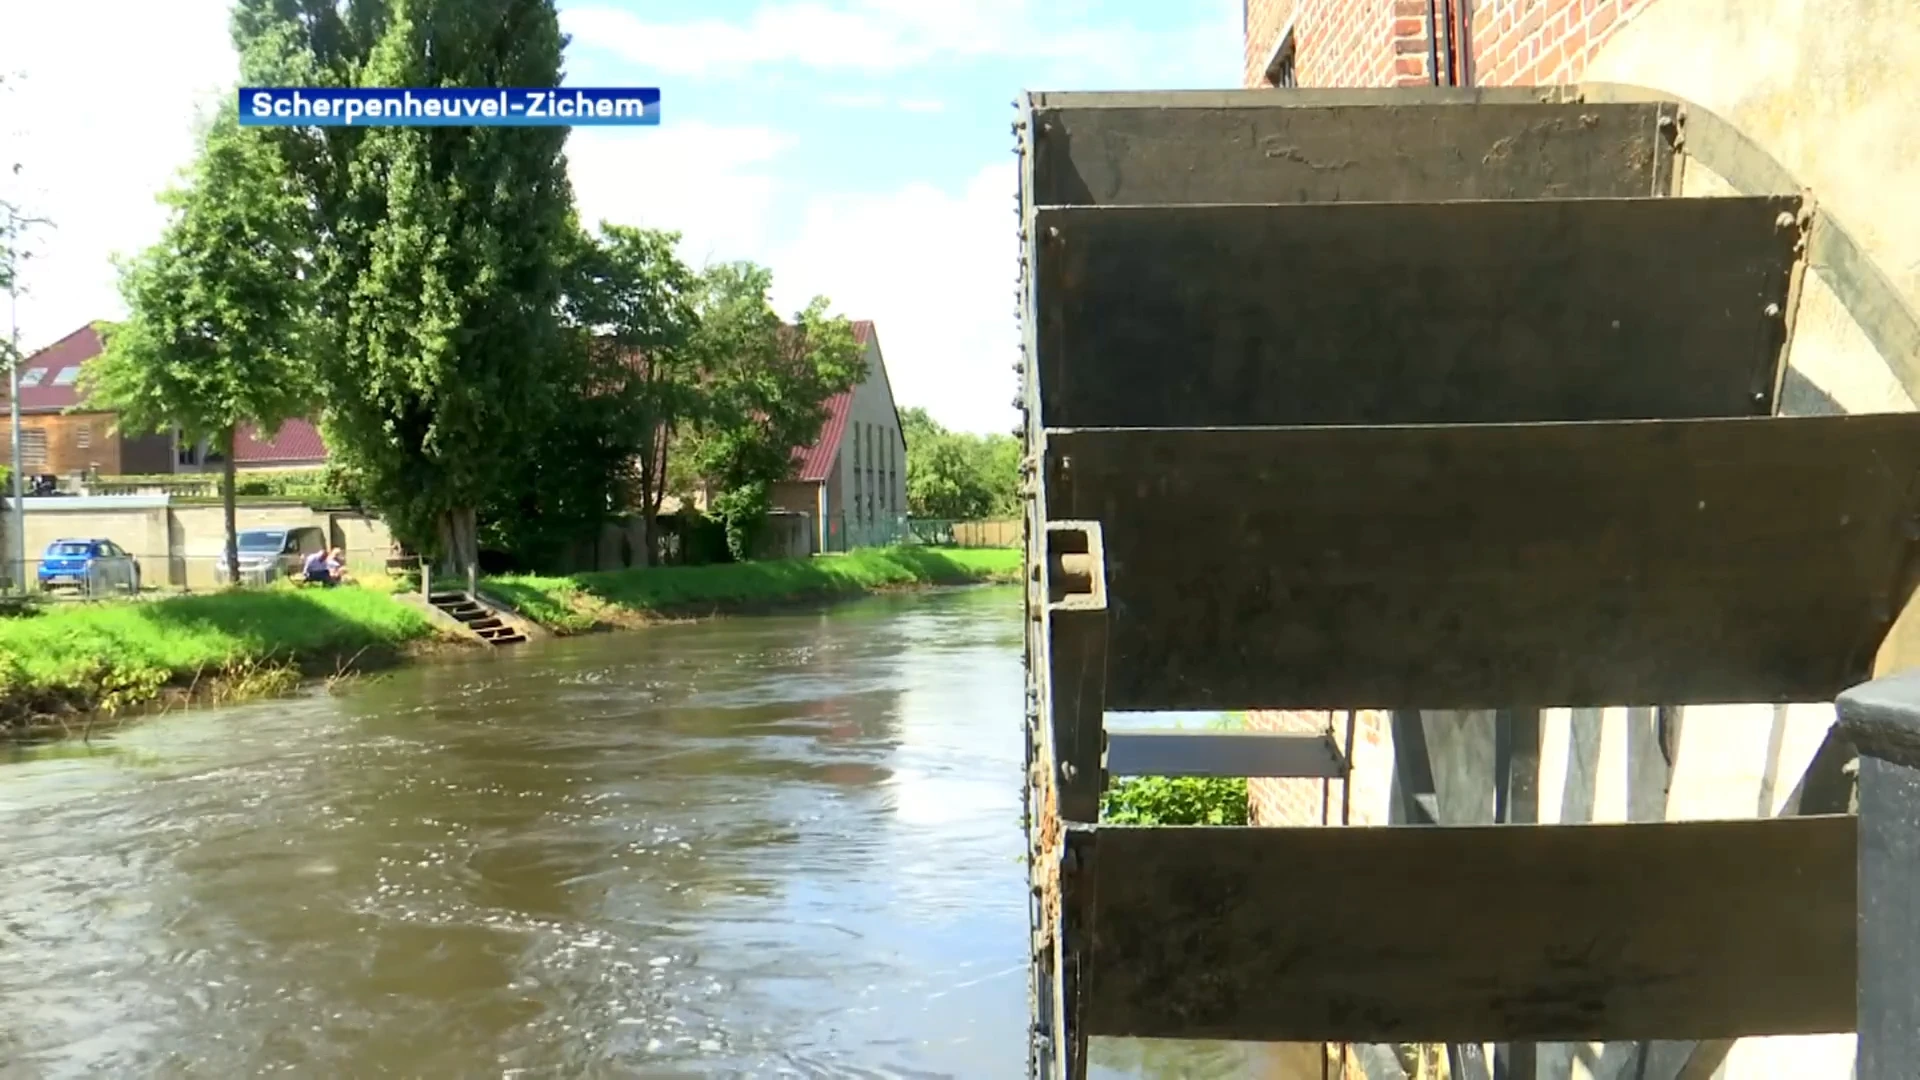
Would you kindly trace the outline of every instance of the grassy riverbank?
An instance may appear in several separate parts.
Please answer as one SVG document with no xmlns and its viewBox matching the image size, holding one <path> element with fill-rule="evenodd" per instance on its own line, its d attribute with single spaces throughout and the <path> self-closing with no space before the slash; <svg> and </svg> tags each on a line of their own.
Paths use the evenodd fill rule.
<svg viewBox="0 0 1920 1080">
<path fill-rule="evenodd" d="M 134 709 L 184 695 L 226 701 L 286 692 L 305 678 L 387 663 L 439 636 L 426 615 L 382 588 L 298 589 L 291 586 L 139 601 L 60 605 L 0 619 L 0 732 L 60 726 L 66 718 Z M 912 548 L 871 550 L 820 558 L 692 567 L 667 567 L 564 576 L 512 576 L 487 579 L 485 590 L 518 607 L 525 616 L 561 634 L 631 626 L 683 615 L 772 608 L 785 603 L 904 587 L 1018 580 L 1022 554 L 1012 550 L 941 550 Z"/>
<path fill-rule="evenodd" d="M 934 549 L 917 547 L 862 550 L 843 555 L 744 563 L 646 568 L 559 576 L 510 575 L 487 579 L 485 590 L 556 633 L 567 634 L 622 627 L 677 616 L 772 607 L 791 602 L 904 587 L 1018 581 L 1023 555 L 1014 549 Z"/>
<path fill-rule="evenodd" d="M 235 697 L 284 692 L 306 675 L 339 672 L 343 665 L 393 659 L 407 646 L 436 636 L 426 616 L 383 591 L 348 587 L 334 590 L 279 588 L 129 602 L 58 605 L 38 613 L 0 619 L 0 730 L 54 722 L 64 715 L 136 707 L 162 697 L 172 688 Z"/>
</svg>

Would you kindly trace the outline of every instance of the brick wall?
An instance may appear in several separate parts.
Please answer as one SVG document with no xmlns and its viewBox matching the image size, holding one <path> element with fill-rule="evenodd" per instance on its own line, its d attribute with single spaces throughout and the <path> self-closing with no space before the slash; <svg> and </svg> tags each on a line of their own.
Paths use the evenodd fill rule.
<svg viewBox="0 0 1920 1080">
<path fill-rule="evenodd" d="M 1246 86 L 1264 86 L 1267 64 L 1284 31 L 1292 29 L 1299 86 L 1375 87 L 1427 83 L 1423 0 L 1247 0 L 1245 71 Z"/>
<path fill-rule="evenodd" d="M 1249 784 L 1249 801 L 1253 824 L 1266 826 L 1340 824 L 1347 785 L 1352 784 L 1352 798 L 1348 808 L 1348 823 L 1355 825 L 1388 825 L 1392 764 L 1388 719 L 1384 712 L 1360 711 L 1355 718 L 1354 746 L 1346 747 L 1346 714 L 1314 711 L 1261 710 L 1248 713 L 1248 726 L 1254 730 L 1299 734 L 1330 733 L 1346 752 L 1352 767 L 1348 780 L 1284 779 L 1253 780 Z"/>
<path fill-rule="evenodd" d="M 1426 0 L 1246 0 L 1245 86 L 1264 86 L 1267 63 L 1283 33 L 1292 28 L 1298 83 L 1302 87 L 1420 86 L 1430 84 Z M 1578 81 L 1593 54 L 1619 26 L 1654 0 L 1470 0 L 1473 82 L 1478 85 L 1546 85 Z M 1447 14 L 1443 5 L 1436 13 L 1436 32 L 1444 55 Z"/>
</svg>

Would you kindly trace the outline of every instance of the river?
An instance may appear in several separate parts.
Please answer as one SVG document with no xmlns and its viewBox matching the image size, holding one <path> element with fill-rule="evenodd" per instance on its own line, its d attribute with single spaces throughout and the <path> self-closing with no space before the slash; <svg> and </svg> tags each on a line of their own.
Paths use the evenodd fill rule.
<svg viewBox="0 0 1920 1080">
<path fill-rule="evenodd" d="M 953 1077 L 1015 1080 L 1024 1075 L 1026 907 L 1020 853 L 1020 592 L 1003 587 L 877 597 L 816 612 L 714 621 L 550 642 L 400 670 L 340 691 L 157 718 L 101 739 L 13 750 L 0 775 L 0 1076 Z M 1236 1048 L 1099 1041 L 1097 1077 L 1208 1078 L 1250 1075 Z"/>
</svg>

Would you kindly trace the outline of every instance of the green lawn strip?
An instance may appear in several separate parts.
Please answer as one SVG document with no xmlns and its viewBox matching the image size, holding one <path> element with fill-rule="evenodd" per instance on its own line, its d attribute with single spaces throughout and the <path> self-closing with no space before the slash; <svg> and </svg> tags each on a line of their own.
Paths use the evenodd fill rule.
<svg viewBox="0 0 1920 1080">
<path fill-rule="evenodd" d="M 653 567 L 560 576 L 512 575 L 488 578 L 486 590 L 517 607 L 524 615 L 559 633 L 582 632 L 605 624 L 616 614 L 666 615 L 707 606 L 752 605 L 850 594 L 906 586 L 1018 581 L 1023 555 L 1014 549 L 945 549 L 906 547 L 862 550 L 847 554 L 808 558 L 694 566 Z"/>
<path fill-rule="evenodd" d="M 366 650 L 393 649 L 433 634 L 427 617 L 384 592 L 362 588 L 308 589 L 281 587 L 145 601 L 53 605 L 39 613 L 0 620 L 0 705 L 50 693 L 81 703 L 107 692 L 120 692 L 122 700 L 139 697 L 140 687 L 155 692 L 167 682 L 203 676 L 212 677 L 241 666 L 264 663 L 330 662 Z"/>
</svg>

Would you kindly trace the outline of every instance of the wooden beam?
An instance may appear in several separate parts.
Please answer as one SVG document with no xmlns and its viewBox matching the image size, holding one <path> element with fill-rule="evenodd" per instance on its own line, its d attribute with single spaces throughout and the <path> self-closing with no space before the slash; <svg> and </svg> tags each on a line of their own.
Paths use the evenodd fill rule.
<svg viewBox="0 0 1920 1080">
<path fill-rule="evenodd" d="M 1769 196 L 1713 199 L 1604 199 L 1040 209 L 1035 274 L 1046 301 L 1036 310 L 1041 423 L 1049 427 L 1174 427 L 1512 422 L 1764 416 L 1774 412 L 1799 242 L 1799 198 Z"/>
<path fill-rule="evenodd" d="M 1477 709 L 1825 700 L 1867 677 L 1878 644 L 1914 589 L 1916 546 L 1907 524 L 1920 514 L 1920 413 L 1726 420 L 1388 427 L 1050 431 L 1044 473 L 1050 514 L 1102 523 L 1111 614 L 1108 707 L 1115 710 L 1420 708 Z"/>
<path fill-rule="evenodd" d="M 1171 730 L 1107 731 L 1107 775 L 1130 776 L 1338 779 L 1346 774 L 1347 764 L 1337 745 L 1325 735 L 1305 735 L 1264 732 L 1222 732 Z"/>
<path fill-rule="evenodd" d="M 1483 104 L 1473 108 L 1398 99 L 1386 104 L 1331 103 L 1302 106 L 1269 96 L 1211 100 L 1200 106 L 1175 106 L 1093 98 L 1035 111 L 1035 201 L 1041 205 L 1135 205 L 1633 197 L 1655 195 L 1655 181 L 1674 151 L 1657 127 L 1661 104 Z"/>
<path fill-rule="evenodd" d="M 1854 818 L 1836 816 L 1782 820 L 1573 826 L 1385 828 L 1102 828 L 1069 832 L 1068 849 L 1081 849 L 1092 936 L 1086 971 L 1084 1025 L 1097 1035 L 1261 1041 L 1439 1042 L 1607 1040 L 1849 1031 L 1854 1026 Z"/>
</svg>

